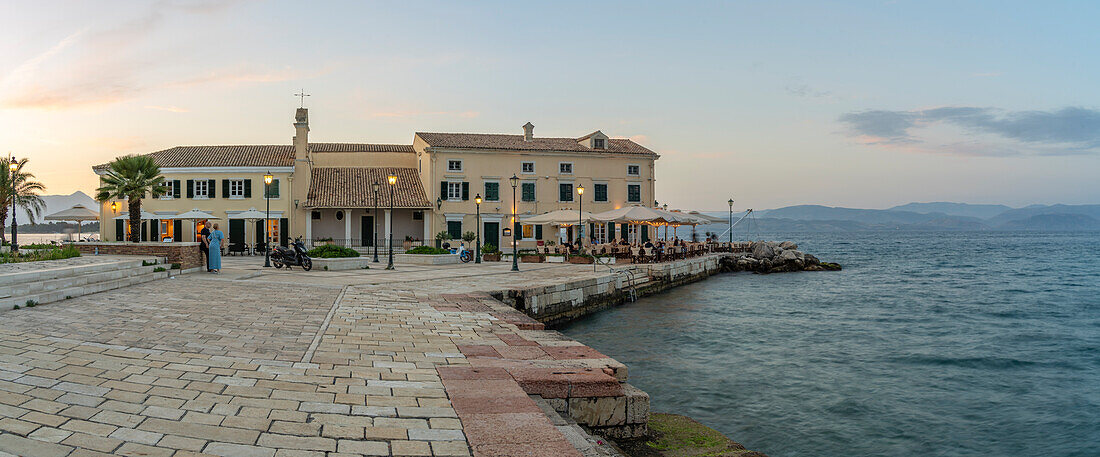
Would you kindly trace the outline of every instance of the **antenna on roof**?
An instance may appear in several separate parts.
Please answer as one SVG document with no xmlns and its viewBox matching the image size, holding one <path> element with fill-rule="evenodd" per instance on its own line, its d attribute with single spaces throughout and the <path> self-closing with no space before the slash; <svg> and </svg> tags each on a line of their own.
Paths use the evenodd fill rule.
<svg viewBox="0 0 1100 457">
<path fill-rule="evenodd" d="M 306 94 L 303 89 L 305 88 L 301 89 L 300 93 L 294 94 L 294 96 L 300 97 L 301 101 L 301 108 L 304 108 L 304 98 L 310 96 L 310 94 Z"/>
</svg>

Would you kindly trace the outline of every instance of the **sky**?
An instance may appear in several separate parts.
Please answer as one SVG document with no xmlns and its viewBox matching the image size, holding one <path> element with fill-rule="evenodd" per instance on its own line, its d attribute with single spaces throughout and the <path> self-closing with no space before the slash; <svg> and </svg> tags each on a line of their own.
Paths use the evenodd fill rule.
<svg viewBox="0 0 1100 457">
<path fill-rule="evenodd" d="M 416 131 L 520 134 L 530 120 L 537 136 L 577 137 L 598 129 L 612 137 L 629 138 L 659 153 L 656 188 L 659 202 L 686 209 L 724 210 L 731 196 L 739 208 L 771 208 L 798 204 L 882 208 L 917 200 L 1009 204 L 1100 204 L 1100 28 L 1100 2 L 915 1 L 833 2 L 479 2 L 101 1 L 2 1 L 0 12 L 0 152 L 30 159 L 29 167 L 53 194 L 92 193 L 98 182 L 90 167 L 121 155 L 152 152 L 178 145 L 239 144 L 290 144 L 297 92 L 304 88 L 311 117 L 311 142 L 410 143 Z"/>
</svg>

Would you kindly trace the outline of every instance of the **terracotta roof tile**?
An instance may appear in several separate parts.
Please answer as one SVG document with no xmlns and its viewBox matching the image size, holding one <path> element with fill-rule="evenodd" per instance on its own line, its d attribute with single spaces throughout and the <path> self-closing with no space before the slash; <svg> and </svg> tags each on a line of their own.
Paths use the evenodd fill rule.
<svg viewBox="0 0 1100 457">
<path fill-rule="evenodd" d="M 560 138 L 536 137 L 529 141 L 524 141 L 523 135 L 491 134 L 447 133 L 418 132 L 417 135 L 432 147 L 464 149 L 485 149 L 545 151 L 639 154 L 656 155 L 656 153 L 628 139 L 608 139 L 607 149 L 593 149 L 579 143 L 580 139 L 572 138 Z"/>
<path fill-rule="evenodd" d="M 163 168 L 190 167 L 292 167 L 295 153 L 293 145 L 219 145 L 217 146 L 179 146 L 147 154 L 153 157 L 157 164 Z M 310 143 L 311 151 L 322 152 L 415 152 L 411 145 L 340 143 Z M 102 164 L 92 167 L 96 171 L 105 170 L 108 164 Z"/>
<path fill-rule="evenodd" d="M 390 206 L 390 191 L 386 176 L 394 172 L 398 179 L 394 193 L 394 208 L 430 208 L 431 204 L 427 198 L 418 171 L 414 168 L 372 167 L 320 167 L 312 169 L 310 186 L 305 206 L 316 208 L 365 208 L 374 206 L 372 183 L 379 182 L 382 186 L 379 196 L 378 207 L 386 207 Z"/>
</svg>

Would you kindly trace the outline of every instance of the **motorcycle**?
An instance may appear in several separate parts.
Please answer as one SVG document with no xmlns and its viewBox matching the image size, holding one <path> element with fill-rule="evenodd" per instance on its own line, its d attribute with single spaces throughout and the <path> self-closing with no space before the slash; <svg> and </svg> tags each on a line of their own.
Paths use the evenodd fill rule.
<svg viewBox="0 0 1100 457">
<path fill-rule="evenodd" d="M 458 254 L 460 260 L 464 263 L 470 263 L 473 259 L 473 252 L 466 249 L 464 245 L 460 245 L 459 248 L 451 249 L 451 254 Z"/>
<path fill-rule="evenodd" d="M 291 243 L 291 247 L 276 246 L 271 253 L 271 260 L 276 269 L 285 266 L 288 270 L 293 266 L 300 266 L 306 271 L 312 270 L 312 261 L 308 254 L 300 236 Z"/>
</svg>

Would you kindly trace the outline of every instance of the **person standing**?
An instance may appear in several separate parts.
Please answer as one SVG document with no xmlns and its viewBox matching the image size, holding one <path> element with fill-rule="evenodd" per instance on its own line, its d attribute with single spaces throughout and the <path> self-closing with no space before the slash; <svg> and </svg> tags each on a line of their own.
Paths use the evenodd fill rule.
<svg viewBox="0 0 1100 457">
<path fill-rule="evenodd" d="M 219 229 L 219 225 L 216 223 L 213 224 L 213 230 L 208 238 L 209 242 L 208 250 L 209 262 L 208 268 L 215 273 L 220 273 L 221 265 L 221 246 L 224 239 L 224 234 Z"/>
<path fill-rule="evenodd" d="M 200 250 L 205 259 L 207 267 L 207 271 L 211 272 L 210 262 L 209 239 L 211 232 L 209 228 L 209 221 L 203 221 L 203 227 L 200 233 Z"/>
</svg>

